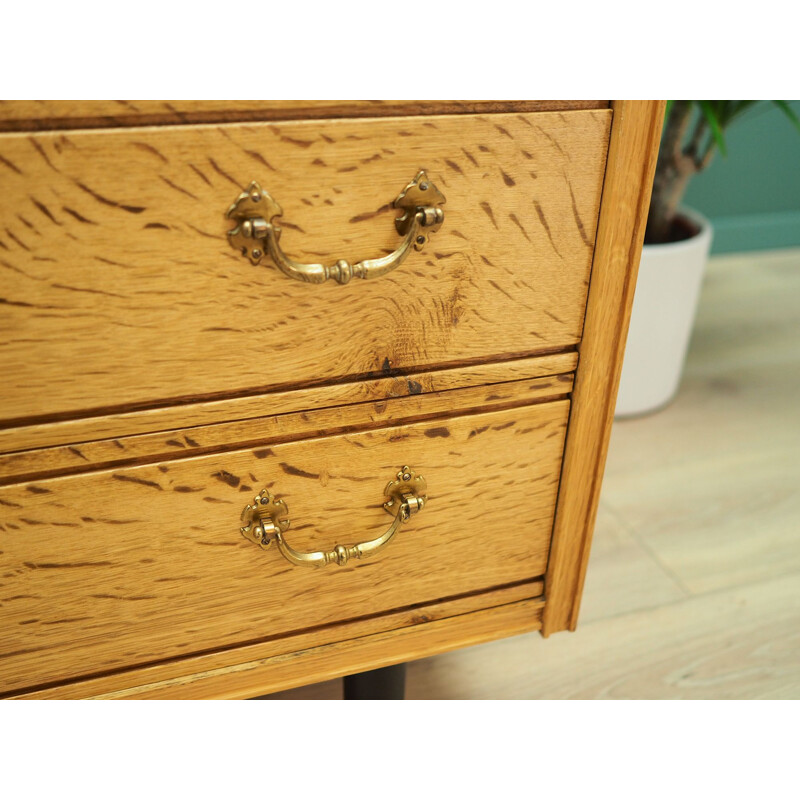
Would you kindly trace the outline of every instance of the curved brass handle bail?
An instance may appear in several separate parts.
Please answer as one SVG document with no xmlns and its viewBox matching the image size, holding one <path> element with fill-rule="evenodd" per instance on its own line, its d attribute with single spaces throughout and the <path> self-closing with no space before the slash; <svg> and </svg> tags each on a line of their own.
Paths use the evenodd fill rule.
<svg viewBox="0 0 800 800">
<path fill-rule="evenodd" d="M 396 230 L 405 237 L 398 248 L 389 255 L 352 264 L 342 258 L 329 267 L 318 263 L 306 264 L 294 261 L 283 252 L 279 244 L 281 229 L 272 221 L 283 214 L 281 206 L 255 181 L 233 203 L 225 215 L 238 223 L 228 234 L 231 245 L 257 265 L 266 253 L 282 272 L 292 278 L 305 282 L 318 284 L 332 278 L 341 284 L 346 284 L 354 277 L 368 279 L 382 276 L 399 266 L 413 249 L 420 251 L 427 242 L 431 234 L 439 230 L 444 220 L 444 213 L 440 206 L 446 202 L 445 197 L 429 179 L 422 169 L 393 202 L 393 207 L 404 211 L 403 215 L 395 220 Z"/>
<path fill-rule="evenodd" d="M 288 508 L 284 501 L 273 496 L 268 489 L 263 489 L 255 498 L 253 504 L 248 504 L 242 512 L 244 526 L 240 528 L 242 536 L 266 550 L 273 541 L 277 541 L 278 548 L 284 557 L 293 564 L 301 566 L 324 566 L 333 562 L 343 567 L 350 559 L 362 559 L 375 554 L 385 548 L 394 537 L 402 524 L 415 514 L 422 510 L 427 500 L 427 484 L 423 477 L 414 473 L 409 467 L 405 466 L 397 474 L 396 479 L 389 482 L 384 492 L 387 499 L 383 508 L 395 517 L 388 530 L 379 537 L 354 545 L 338 545 L 328 551 L 299 552 L 287 543 L 283 535 L 289 527 Z"/>
</svg>

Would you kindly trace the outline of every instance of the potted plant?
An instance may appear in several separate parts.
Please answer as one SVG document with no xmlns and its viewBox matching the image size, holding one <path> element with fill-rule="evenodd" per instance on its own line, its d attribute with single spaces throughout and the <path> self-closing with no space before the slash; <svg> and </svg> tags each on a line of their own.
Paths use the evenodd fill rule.
<svg viewBox="0 0 800 800">
<path fill-rule="evenodd" d="M 717 150 L 727 156 L 725 133 L 730 125 L 759 101 L 682 101 L 668 101 L 654 182 L 616 409 L 616 417 L 634 416 L 660 409 L 673 398 L 679 385 L 713 233 L 710 222 L 698 212 L 682 207 L 681 202 L 691 178 L 706 168 Z M 786 115 L 800 131 L 800 121 L 786 101 L 771 101 Z"/>
</svg>

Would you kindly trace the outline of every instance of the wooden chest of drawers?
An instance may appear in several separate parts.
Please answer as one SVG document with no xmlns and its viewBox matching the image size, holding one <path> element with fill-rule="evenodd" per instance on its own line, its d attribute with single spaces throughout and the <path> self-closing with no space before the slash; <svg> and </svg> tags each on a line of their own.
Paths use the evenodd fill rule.
<svg viewBox="0 0 800 800">
<path fill-rule="evenodd" d="M 2 390 L 0 412 L 0 695 L 30 697 L 247 697 L 529 630 L 574 629 L 600 484 L 661 121 L 659 103 L 261 103 L 0 103 L 0 309 Z"/>
</svg>

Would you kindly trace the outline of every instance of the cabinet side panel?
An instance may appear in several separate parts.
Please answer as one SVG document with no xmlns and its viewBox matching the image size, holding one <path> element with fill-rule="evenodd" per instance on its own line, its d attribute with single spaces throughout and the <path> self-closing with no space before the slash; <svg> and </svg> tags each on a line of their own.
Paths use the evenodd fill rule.
<svg viewBox="0 0 800 800">
<path fill-rule="evenodd" d="M 613 117 L 607 169 L 604 184 L 593 265 L 564 459 L 551 551 L 546 578 L 546 601 L 542 635 L 576 627 L 581 595 L 603 475 L 649 203 L 664 114 L 664 101 L 621 101 L 613 104 Z"/>
</svg>

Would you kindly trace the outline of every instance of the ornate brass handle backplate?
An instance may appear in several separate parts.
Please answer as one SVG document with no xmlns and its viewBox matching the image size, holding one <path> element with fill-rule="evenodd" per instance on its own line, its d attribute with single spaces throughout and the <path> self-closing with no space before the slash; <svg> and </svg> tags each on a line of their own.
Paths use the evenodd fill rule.
<svg viewBox="0 0 800 800">
<path fill-rule="evenodd" d="M 288 508 L 284 501 L 273 496 L 267 489 L 263 489 L 243 511 L 241 518 L 244 524 L 241 530 L 242 536 L 266 550 L 273 541 L 277 542 L 278 549 L 287 560 L 296 565 L 321 566 L 334 562 L 343 567 L 350 559 L 362 559 L 375 554 L 385 548 L 394 537 L 402 523 L 407 522 L 410 517 L 422 510 L 427 500 L 427 484 L 423 477 L 414 473 L 409 467 L 405 466 L 397 474 L 396 479 L 389 482 L 384 493 L 387 499 L 382 507 L 395 518 L 388 530 L 377 538 L 354 545 L 338 545 L 328 551 L 300 552 L 291 547 L 284 538 L 284 534 L 289 527 Z"/>
<path fill-rule="evenodd" d="M 227 217 L 233 219 L 238 225 L 227 233 L 231 245 L 243 255 L 248 256 L 253 264 L 258 264 L 266 254 L 283 273 L 297 280 L 318 284 L 332 278 L 341 284 L 347 284 L 352 277 L 368 279 L 382 276 L 399 266 L 413 249 L 421 250 L 431 234 L 439 230 L 444 220 L 442 205 L 446 202 L 444 196 L 422 169 L 393 202 L 393 207 L 405 212 L 395 220 L 396 229 L 404 238 L 396 250 L 387 256 L 351 263 L 343 259 L 330 266 L 315 263 L 305 264 L 294 261 L 283 252 L 280 245 L 281 228 L 274 223 L 274 219 L 283 215 L 282 207 L 254 180 L 247 190 L 241 193 L 228 210 Z"/>
</svg>

